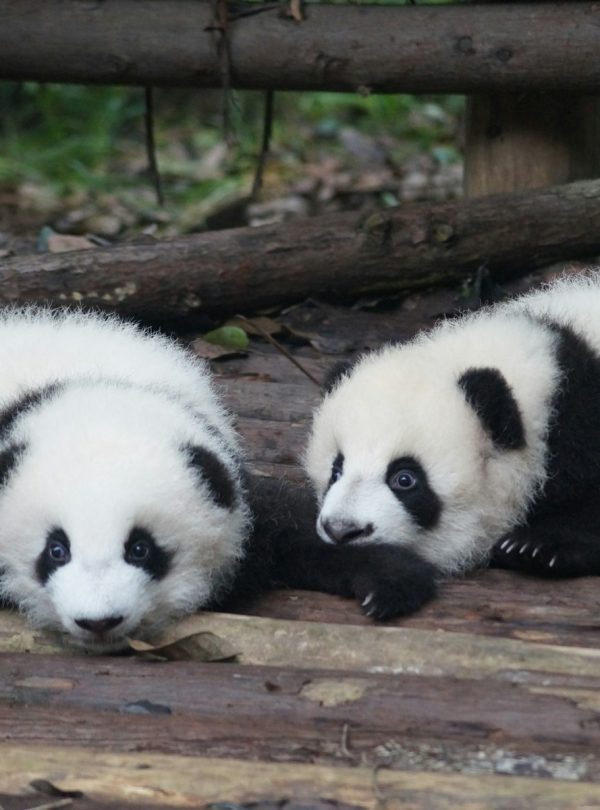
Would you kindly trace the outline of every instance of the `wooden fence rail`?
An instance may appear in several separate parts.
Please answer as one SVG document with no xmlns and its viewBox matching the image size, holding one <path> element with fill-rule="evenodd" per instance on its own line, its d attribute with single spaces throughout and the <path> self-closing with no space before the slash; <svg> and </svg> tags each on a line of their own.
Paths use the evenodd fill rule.
<svg viewBox="0 0 600 810">
<path fill-rule="evenodd" d="M 0 79 L 133 85 L 222 87 L 224 70 L 229 70 L 231 87 L 288 90 L 321 90 L 377 92 L 482 92 L 498 89 L 597 92 L 600 82 L 600 4 L 591 2 L 497 3 L 490 5 L 407 6 L 401 7 L 305 5 L 303 22 L 293 20 L 285 3 L 237 3 L 231 6 L 228 27 L 230 61 L 228 66 L 217 56 L 221 33 L 215 26 L 213 4 L 207 0 L 108 0 L 83 3 L 77 0 L 4 0 L 0 5 Z"/>
</svg>

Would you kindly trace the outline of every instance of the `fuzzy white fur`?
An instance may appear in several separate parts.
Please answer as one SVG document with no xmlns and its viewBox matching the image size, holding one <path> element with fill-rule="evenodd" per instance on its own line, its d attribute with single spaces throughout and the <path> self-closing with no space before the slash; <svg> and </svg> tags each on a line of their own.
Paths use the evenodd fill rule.
<svg viewBox="0 0 600 810">
<path fill-rule="evenodd" d="M 171 340 L 148 333 L 112 317 L 31 309 L 6 311 L 0 321 L 0 412 L 28 391 L 58 382 L 65 386 L 38 406 L 21 414 L 0 448 L 21 443 L 27 448 L 0 494 L 0 568 L 4 569 L 0 590 L 25 611 L 36 625 L 65 632 L 73 641 L 100 651 L 122 647 L 127 636 L 151 634 L 173 619 L 206 603 L 236 566 L 249 528 L 249 512 L 241 495 L 238 442 L 229 418 L 215 395 L 206 366 Z M 223 462 L 239 495 L 233 508 L 222 508 L 189 465 L 183 447 L 196 444 L 212 451 Z M 171 569 L 164 579 L 156 580 L 124 560 L 124 544 L 133 526 L 149 530 L 160 546 L 173 553 Z M 49 530 L 63 528 L 71 543 L 71 562 L 55 571 L 43 586 L 35 576 L 35 562 L 44 547 Z M 75 623 L 75 618 L 97 619 L 122 614 L 124 621 L 99 641 Z"/>
<path fill-rule="evenodd" d="M 375 533 L 360 542 L 384 541 L 409 545 L 450 574 L 484 562 L 495 540 L 519 522 L 545 481 L 546 443 L 551 401 L 559 375 L 555 358 L 555 333 L 534 318 L 546 316 L 561 324 L 568 324 L 600 354 L 600 275 L 595 273 L 583 277 L 567 278 L 543 290 L 456 320 L 446 321 L 404 345 L 393 345 L 363 357 L 324 399 L 316 412 L 304 463 L 322 506 L 317 527 L 324 541 L 329 539 L 322 526 L 323 521 L 348 521 L 360 526 L 373 523 Z M 519 450 L 504 451 L 495 447 L 457 382 L 463 373 L 473 367 L 499 369 L 515 395 L 525 427 L 526 446 Z M 439 523 L 430 530 L 419 528 L 384 481 L 389 462 L 402 456 L 414 456 L 425 469 L 430 485 L 443 502 Z M 339 452 L 344 455 L 343 475 L 327 490 L 333 460 Z"/>
</svg>

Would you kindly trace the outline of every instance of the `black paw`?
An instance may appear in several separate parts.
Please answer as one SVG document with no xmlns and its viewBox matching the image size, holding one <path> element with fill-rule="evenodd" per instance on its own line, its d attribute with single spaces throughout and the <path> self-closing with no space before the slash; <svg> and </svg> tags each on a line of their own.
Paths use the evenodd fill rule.
<svg viewBox="0 0 600 810">
<path fill-rule="evenodd" d="M 354 578 L 354 595 L 360 599 L 362 611 L 368 616 L 380 620 L 406 615 L 416 612 L 435 596 L 437 571 L 434 566 L 407 549 L 386 545 L 362 546 L 368 553 L 361 571 Z"/>
<path fill-rule="evenodd" d="M 527 527 L 519 527 L 499 540 L 492 549 L 491 566 L 520 571 L 535 575 L 549 577 L 573 577 L 598 573 L 598 559 L 600 555 L 600 542 L 588 543 L 568 535 L 559 535 L 548 532 L 544 534 L 532 531 Z"/>
</svg>

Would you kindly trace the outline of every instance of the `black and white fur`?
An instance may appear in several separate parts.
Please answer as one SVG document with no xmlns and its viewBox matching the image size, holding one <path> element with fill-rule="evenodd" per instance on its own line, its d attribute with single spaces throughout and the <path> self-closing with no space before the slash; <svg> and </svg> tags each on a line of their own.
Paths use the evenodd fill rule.
<svg viewBox="0 0 600 810">
<path fill-rule="evenodd" d="M 566 280 L 520 298 L 441 325 L 403 345 L 393 345 L 368 355 L 339 377 L 315 414 L 305 461 L 319 500 L 318 531 L 324 542 L 344 547 L 374 545 L 407 547 L 443 574 L 456 574 L 493 560 L 494 564 L 547 576 L 600 575 L 600 276 L 596 274 Z M 424 574 L 407 603 L 399 599 L 392 612 L 408 612 L 428 599 L 431 592 L 413 593 L 428 577 Z M 398 582 L 403 590 L 415 579 L 410 570 Z"/>
<path fill-rule="evenodd" d="M 31 309 L 5 311 L 0 322 L 0 595 L 21 608 L 37 626 L 63 631 L 77 643 L 101 651 L 122 647 L 128 635 L 153 633 L 172 619 L 210 601 L 227 586 L 242 557 L 252 518 L 243 491 L 237 438 L 229 418 L 216 397 L 206 367 L 168 339 L 150 335 L 115 318 Z"/>
<path fill-rule="evenodd" d="M 180 616 L 203 607 L 221 606 L 228 597 L 240 597 L 277 584 L 318 589 L 328 572 L 338 572 L 342 555 L 346 572 L 328 590 L 362 598 L 374 589 L 388 587 L 390 565 L 383 566 L 379 552 L 364 548 L 353 562 L 345 551 L 325 546 L 314 532 L 316 512 L 309 492 L 279 482 L 247 478 L 242 465 L 240 447 L 231 420 L 217 398 L 206 365 L 171 340 L 147 333 L 114 317 L 33 308 L 5 311 L 0 317 L 0 601 L 18 606 L 36 626 L 60 632 L 65 639 L 98 653 L 125 648 L 128 637 L 149 638 Z"/>
</svg>

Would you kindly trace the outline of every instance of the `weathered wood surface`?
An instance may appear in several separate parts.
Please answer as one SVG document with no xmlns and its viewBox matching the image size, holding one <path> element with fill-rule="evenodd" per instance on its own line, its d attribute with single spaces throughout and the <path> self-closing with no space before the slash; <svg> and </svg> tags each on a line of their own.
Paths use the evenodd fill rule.
<svg viewBox="0 0 600 810">
<path fill-rule="evenodd" d="M 232 229 L 159 242 L 5 259 L 0 264 L 0 303 L 48 302 L 97 306 L 152 320 L 188 316 L 245 314 L 272 306 L 301 301 L 310 296 L 345 300 L 403 292 L 465 280 L 483 264 L 499 278 L 515 277 L 527 270 L 559 260 L 591 256 L 600 252 L 600 181 L 595 180 L 538 190 L 434 204 L 414 203 L 368 216 L 344 213 L 296 220 L 285 225 Z"/>
<path fill-rule="evenodd" d="M 334 768 L 312 765 L 236 761 L 194 757 L 165 756 L 154 754 L 109 754 L 101 751 L 15 746 L 0 746 L 0 790 L 14 794 L 35 779 L 47 779 L 63 790 L 81 790 L 90 798 L 119 802 L 124 806 L 134 803 L 154 802 L 181 807 L 205 807 L 217 802 L 239 803 L 254 810 L 299 807 L 352 809 L 379 810 L 405 810 L 459 807 L 469 810 L 528 810 L 541 806 L 546 810 L 582 810 L 600 807 L 600 787 L 589 783 L 549 782 L 540 779 L 424 773 L 401 773 L 384 769 L 340 766 Z"/>
<path fill-rule="evenodd" d="M 295 591 L 272 593 L 251 604 L 230 606 L 243 614 L 202 614 L 187 618 L 176 630 L 181 636 L 209 629 L 240 652 L 234 663 L 160 662 L 126 658 L 95 658 L 67 650 L 58 639 L 30 630 L 16 613 L 0 612 L 0 804 L 10 810 L 30 810 L 50 799 L 28 789 L 31 779 L 47 780 L 59 788 L 84 790 L 85 798 L 73 800 L 73 810 L 133 805 L 204 807 L 215 801 L 253 810 L 439 809 L 600 808 L 600 595 L 595 578 L 551 583 L 502 571 L 481 571 L 442 586 L 439 599 L 416 616 L 379 626 L 362 616 L 355 601 Z M 228 405 L 236 412 L 252 465 L 263 472 L 302 478 L 295 459 L 309 425 L 309 412 L 319 395 L 313 383 L 264 343 L 253 341 L 247 358 L 213 362 Z M 290 348 L 319 379 L 329 364 L 386 339 L 402 337 L 452 310 L 452 295 L 439 291 L 431 298 L 416 297 L 383 313 L 349 312 L 340 308 L 308 304 L 276 317 L 307 345 Z"/>
<path fill-rule="evenodd" d="M 283 668 L 181 662 L 164 664 L 127 660 L 71 659 L 67 672 L 60 657 L 17 655 L 0 671 L 0 728 L 4 729 L 0 742 L 81 747 L 94 740 L 94 745 L 110 751 L 137 751 L 325 764 L 360 764 L 413 770 L 434 759 L 444 745 L 453 755 L 438 767 L 449 772 L 460 767 L 480 773 L 507 773 L 600 781 L 600 675 L 566 675 L 555 672 L 522 672 L 517 680 L 495 679 L 491 690 L 487 678 L 441 678 L 435 675 L 403 673 L 397 676 L 293 667 L 295 660 Z"/>
<path fill-rule="evenodd" d="M 504 3 L 485 6 L 402 7 L 306 6 L 300 24 L 278 3 L 236 4 L 229 16 L 230 86 L 244 88 L 394 92 L 479 92 L 494 88 L 595 91 L 600 83 L 600 69 L 597 58 L 600 11 L 594 2 Z M 217 48 L 220 37 L 212 4 L 195 0 L 143 0 L 105 0 L 101 3 L 83 3 L 76 0 L 4 0 L 0 7 L 0 79 L 167 86 L 222 87 L 222 69 Z"/>
</svg>

